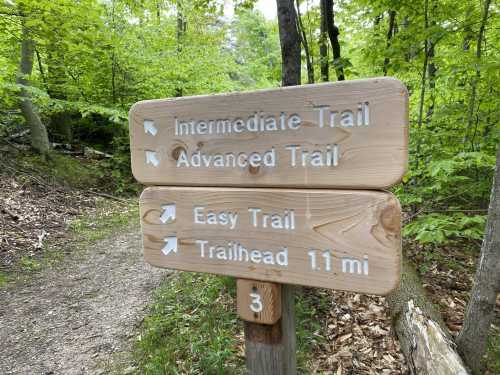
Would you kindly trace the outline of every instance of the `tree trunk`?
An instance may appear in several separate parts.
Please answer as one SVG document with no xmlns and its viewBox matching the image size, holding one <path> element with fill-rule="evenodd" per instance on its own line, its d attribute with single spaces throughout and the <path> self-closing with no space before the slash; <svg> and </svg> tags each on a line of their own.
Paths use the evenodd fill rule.
<svg viewBox="0 0 500 375">
<path fill-rule="evenodd" d="M 500 290 L 500 145 L 497 150 L 496 167 L 491 194 L 486 230 L 469 303 L 466 312 L 462 329 L 457 338 L 458 348 L 467 364 L 472 370 L 474 374 L 482 374 L 484 364 L 483 357 L 485 353 L 488 334 L 493 321 L 497 295 Z"/>
<path fill-rule="evenodd" d="M 177 58 L 180 59 L 180 54 L 182 51 L 184 35 L 185 35 L 187 28 L 187 22 L 184 14 L 182 1 L 180 0 L 177 3 L 177 27 L 176 31 L 177 53 Z M 178 81 L 178 85 L 175 90 L 175 97 L 182 97 L 184 93 L 183 90 L 183 86 L 180 79 Z M 179 60 L 179 64 L 181 63 Z"/>
<path fill-rule="evenodd" d="M 482 48 L 482 44 L 484 36 L 487 21 L 488 21 L 489 8 L 492 0 L 486 0 L 484 4 L 484 8 L 477 40 L 476 51 L 476 72 L 475 76 L 472 80 L 471 85 L 471 91 L 468 108 L 467 124 L 463 141 L 464 146 L 468 140 L 470 129 L 471 129 L 474 116 L 477 94 L 477 87 L 480 77 L 480 68 L 479 64 L 481 59 Z"/>
<path fill-rule="evenodd" d="M 26 88 L 29 84 L 28 77 L 32 74 L 34 55 L 34 42 L 31 38 L 28 27 L 26 28 L 24 16 L 22 19 L 22 40 L 20 66 L 20 73 L 16 81 L 21 87 L 19 95 L 19 99 L 20 108 L 25 119 L 26 123 L 30 130 L 31 136 L 31 147 L 45 158 L 49 152 L 49 142 L 46 128 L 40 119 L 32 103 L 29 92 Z"/>
<path fill-rule="evenodd" d="M 312 63 L 310 50 L 309 45 L 303 23 L 302 18 L 300 11 L 300 1 L 296 0 L 297 11 L 298 27 L 300 31 L 301 37 L 301 41 L 305 51 L 306 59 L 308 82 L 310 84 L 314 83 L 314 67 Z"/>
<path fill-rule="evenodd" d="M 277 12 L 278 18 L 282 60 L 282 86 L 300 85 L 301 79 L 300 35 L 297 26 L 297 17 L 293 0 L 277 0 Z"/>
<path fill-rule="evenodd" d="M 41 57 L 39 52 L 35 47 L 34 49 L 37 59 L 38 68 L 42 79 L 42 81 L 46 90 L 48 90 L 48 85 L 46 76 L 44 71 L 42 62 Z"/>
<path fill-rule="evenodd" d="M 421 129 L 423 121 L 423 116 L 425 96 L 426 89 L 428 62 L 428 41 L 427 37 L 424 41 L 424 57 L 422 70 L 421 87 L 419 103 L 418 112 L 417 126 L 417 130 Z M 417 170 L 419 166 L 420 150 L 422 139 L 421 134 L 417 134 L 417 137 L 415 151 L 415 169 Z M 428 0 L 424 0 L 424 29 L 426 33 L 429 25 L 428 20 Z M 413 180 L 414 184 L 416 184 L 417 180 Z"/>
<path fill-rule="evenodd" d="M 277 9 L 279 28 L 280 41 L 282 54 L 282 86 L 287 86 L 300 85 L 301 81 L 300 35 L 297 29 L 297 18 L 293 2 L 293 0 L 277 0 Z M 296 333 L 295 310 L 295 286 L 284 284 L 282 286 L 282 307 L 281 330 L 284 336 L 282 340 L 283 348 L 284 374 L 291 375 L 296 375 Z"/>
<path fill-rule="evenodd" d="M 394 328 L 400 343 L 401 349 L 407 360 L 408 367 L 413 375 L 467 375 L 468 373 L 460 357 L 454 349 L 454 345 L 439 314 L 428 300 L 422 287 L 419 279 L 414 269 L 408 262 L 404 262 L 400 286 L 387 297 Z"/>
<path fill-rule="evenodd" d="M 325 0 L 326 5 L 325 8 L 326 23 L 328 34 L 332 48 L 333 60 L 337 78 L 338 81 L 342 81 L 345 80 L 344 72 L 343 67 L 341 61 L 341 54 L 340 45 L 338 37 L 339 35 L 339 31 L 338 27 L 334 24 L 333 0 Z"/>
<path fill-rule="evenodd" d="M 111 58 L 110 56 L 111 62 L 111 96 L 112 104 L 116 104 L 117 99 L 116 80 L 116 62 L 115 47 L 113 44 L 111 47 Z M 115 0 L 111 0 L 111 27 L 113 31 L 113 35 L 114 34 L 116 30 L 115 19 Z"/>
<path fill-rule="evenodd" d="M 431 36 L 428 41 L 428 64 L 427 69 L 429 85 L 430 98 L 430 102 L 427 110 L 426 117 L 426 124 L 430 123 L 432 116 L 434 112 L 435 102 L 436 97 L 435 92 L 436 79 L 437 67 L 434 61 L 435 53 L 435 41 Z M 431 25 L 432 27 L 436 26 L 437 2 L 436 0 L 432 0 L 432 10 L 431 17 L 432 15 Z"/>
<path fill-rule="evenodd" d="M 156 11 L 157 21 L 158 25 L 161 25 L 161 3 L 160 1 L 156 1 Z"/>
<path fill-rule="evenodd" d="M 329 81 L 329 74 L 328 51 L 327 37 L 326 14 L 326 0 L 320 0 L 320 14 L 321 12 L 320 21 L 320 33 L 319 40 L 320 62 L 321 79 L 324 83 Z"/>
<path fill-rule="evenodd" d="M 387 35 L 386 51 L 390 48 L 391 44 L 391 40 L 394 34 L 395 21 L 396 15 L 396 11 L 390 9 L 389 14 L 389 23 Z M 387 55 L 384 60 L 383 68 L 384 76 L 387 76 L 389 63 L 390 63 L 390 59 Z"/>
</svg>

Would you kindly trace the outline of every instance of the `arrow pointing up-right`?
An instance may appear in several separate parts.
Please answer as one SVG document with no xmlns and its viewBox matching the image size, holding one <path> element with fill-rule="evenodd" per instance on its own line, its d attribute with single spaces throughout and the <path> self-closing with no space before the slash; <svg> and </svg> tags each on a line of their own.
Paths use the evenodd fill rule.
<svg viewBox="0 0 500 375">
<path fill-rule="evenodd" d="M 162 205 L 162 209 L 164 210 L 160 217 L 160 221 L 164 224 L 168 223 L 167 222 L 175 220 L 176 216 L 176 205 L 174 204 L 165 204 L 167 205 Z"/>
<path fill-rule="evenodd" d="M 165 245 L 161 250 L 164 255 L 168 255 L 172 252 L 177 253 L 178 248 L 177 247 L 177 237 L 175 236 L 170 236 L 164 238 Z"/>
</svg>

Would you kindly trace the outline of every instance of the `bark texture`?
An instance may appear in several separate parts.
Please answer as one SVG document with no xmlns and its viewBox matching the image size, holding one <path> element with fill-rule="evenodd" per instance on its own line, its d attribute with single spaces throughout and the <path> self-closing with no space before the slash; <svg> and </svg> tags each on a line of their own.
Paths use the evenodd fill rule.
<svg viewBox="0 0 500 375">
<path fill-rule="evenodd" d="M 391 44 L 391 40 L 394 35 L 395 26 L 396 12 L 397 11 L 391 10 L 389 12 L 389 24 L 387 34 L 386 51 L 390 48 Z M 383 69 L 384 76 L 387 76 L 390 59 L 387 55 L 384 60 Z"/>
<path fill-rule="evenodd" d="M 176 41 L 177 45 L 177 56 L 180 60 L 180 55 L 183 49 L 184 38 L 187 30 L 187 21 L 185 13 L 183 1 L 179 0 L 176 5 L 177 13 Z M 175 89 L 175 97 L 182 97 L 183 95 L 184 80 L 180 76 L 177 80 L 177 86 Z"/>
<path fill-rule="evenodd" d="M 329 81 L 329 74 L 328 51 L 327 36 L 326 13 L 326 0 L 320 0 L 320 30 L 319 45 L 320 59 L 321 81 L 325 82 Z"/>
<path fill-rule="evenodd" d="M 428 66 L 427 66 L 429 86 L 430 102 L 428 106 L 425 120 L 426 124 L 430 124 L 434 111 L 436 95 L 435 91 L 437 75 L 437 66 L 435 62 L 435 52 L 436 40 L 431 36 L 428 41 Z M 432 0 L 432 9 L 431 14 L 432 18 L 431 22 L 431 26 L 433 29 L 436 25 L 437 4 L 437 0 Z"/>
<path fill-rule="evenodd" d="M 420 130 L 422 126 L 423 120 L 424 105 L 426 90 L 427 80 L 427 76 L 429 53 L 429 40 L 426 38 L 424 41 L 424 57 L 423 62 L 421 83 L 419 103 L 418 110 L 417 129 Z M 420 135 L 417 139 L 415 149 L 415 169 L 417 170 L 419 167 L 420 153 L 422 138 Z M 424 0 L 424 29 L 426 33 L 429 26 L 429 0 Z M 412 183 L 416 184 L 418 180 L 413 179 Z"/>
<path fill-rule="evenodd" d="M 419 375 L 467 375 L 468 372 L 460 357 L 455 350 L 454 345 L 439 314 L 428 300 L 422 287 L 419 279 L 414 269 L 408 262 L 404 262 L 401 282 L 399 287 L 387 297 L 395 331 L 401 344 L 401 348 L 407 360 L 408 366 L 412 374 Z"/>
<path fill-rule="evenodd" d="M 295 9 L 293 0 L 277 0 L 277 12 L 278 18 L 282 60 L 282 85 L 284 86 L 299 85 L 301 81 L 301 56 L 300 41 L 301 41 L 298 28 L 297 15 Z"/>
<path fill-rule="evenodd" d="M 464 324 L 457 338 L 458 348 L 464 359 L 474 374 L 483 374 L 483 357 L 485 353 L 487 339 L 494 316 L 497 295 L 500 290 L 500 146 L 497 151 L 496 167 L 491 194 L 486 231 L 481 250 L 480 257 L 469 302 L 464 319 Z"/>
<path fill-rule="evenodd" d="M 297 11 L 298 27 L 300 32 L 302 45 L 303 45 L 306 58 L 307 73 L 308 79 L 308 83 L 310 84 L 314 83 L 314 68 L 311 55 L 308 41 L 307 37 L 302 20 L 302 17 L 300 11 L 300 1 L 296 0 Z"/>
<path fill-rule="evenodd" d="M 28 90 L 29 82 L 28 77 L 32 74 L 35 46 L 35 44 L 30 35 L 29 29 L 26 27 L 24 17 L 22 19 L 22 37 L 21 54 L 19 74 L 16 81 L 21 87 L 19 95 L 19 103 L 22 114 L 31 133 L 31 147 L 45 157 L 49 151 L 49 143 L 47 131 L 45 126 L 40 119 L 34 107 Z"/>
<path fill-rule="evenodd" d="M 333 61 L 335 68 L 337 79 L 339 81 L 345 80 L 344 72 L 341 61 L 341 52 L 339 40 L 339 30 L 334 21 L 333 0 L 325 0 L 325 14 L 327 30 L 330 41 L 332 47 Z"/>
<path fill-rule="evenodd" d="M 277 0 L 279 31 L 282 56 L 282 86 L 287 86 L 300 85 L 301 81 L 300 37 L 297 26 L 297 17 L 294 5 L 293 0 Z M 281 325 L 283 352 L 283 370 L 285 375 L 294 375 L 297 373 L 296 364 L 296 329 L 295 306 L 295 286 L 284 284 L 282 286 L 282 312 Z"/>
</svg>

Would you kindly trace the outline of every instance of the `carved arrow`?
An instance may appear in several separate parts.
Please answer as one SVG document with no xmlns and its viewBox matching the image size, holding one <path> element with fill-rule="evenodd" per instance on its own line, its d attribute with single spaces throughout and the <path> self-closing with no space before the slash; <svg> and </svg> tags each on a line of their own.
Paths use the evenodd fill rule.
<svg viewBox="0 0 500 375">
<path fill-rule="evenodd" d="M 161 206 L 164 211 L 163 212 L 160 217 L 160 221 L 164 224 L 165 224 L 170 221 L 174 221 L 176 217 L 176 205 L 174 204 L 166 204 L 168 205 L 163 205 Z"/>
<path fill-rule="evenodd" d="M 157 129 L 154 124 L 154 121 L 150 120 L 144 120 L 144 130 L 146 134 L 148 133 L 154 136 L 157 134 Z"/>
<path fill-rule="evenodd" d="M 151 164 L 155 167 L 157 167 L 160 163 L 159 159 L 157 157 L 157 153 L 153 151 L 146 151 L 146 164 Z"/>
<path fill-rule="evenodd" d="M 177 253 L 177 237 L 175 236 L 164 237 L 165 246 L 160 250 L 162 251 L 164 255 L 168 255 L 172 252 Z"/>
</svg>

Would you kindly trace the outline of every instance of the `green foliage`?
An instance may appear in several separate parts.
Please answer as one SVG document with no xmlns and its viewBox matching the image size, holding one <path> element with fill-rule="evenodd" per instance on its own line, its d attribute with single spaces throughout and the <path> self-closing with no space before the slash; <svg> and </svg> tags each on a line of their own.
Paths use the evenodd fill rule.
<svg viewBox="0 0 500 375">
<path fill-rule="evenodd" d="M 33 258 L 26 256 L 22 256 L 19 262 L 19 264 L 24 272 L 30 272 L 39 271 L 42 267 L 41 263 L 37 260 Z"/>
<path fill-rule="evenodd" d="M 4 286 L 9 280 L 9 276 L 5 273 L 1 271 L 0 272 L 0 288 Z"/>
<path fill-rule="evenodd" d="M 18 0 L 13 7 L 0 6 L 5 13 L 0 22 L 0 136 L 21 131 L 24 120 L 20 114 L 17 97 L 20 88 L 16 81 L 20 53 L 21 19 L 28 28 L 36 46 L 32 73 L 29 79 L 31 85 L 26 87 L 48 129 L 50 140 L 60 143 L 73 143 L 78 148 L 89 146 L 114 156 L 100 165 L 101 177 L 108 180 L 117 193 L 136 191 L 129 167 L 127 113 L 132 104 L 140 100 L 231 91 L 275 86 L 279 83 L 281 65 L 277 24 L 264 19 L 262 15 L 252 9 L 254 0 L 236 1 L 236 15 L 232 22 L 223 18 L 221 3 L 213 0 L 159 1 L 147 0 L 139 2 L 124 0 L 100 1 L 42 0 L 38 1 Z M 184 27 L 179 27 L 178 18 L 183 20 Z"/>
<path fill-rule="evenodd" d="M 113 150 L 112 157 L 103 161 L 99 165 L 99 174 L 102 179 L 108 181 L 109 187 L 111 189 L 117 193 L 122 194 L 138 193 L 141 189 L 140 185 L 136 182 L 131 174 L 130 148 L 128 135 L 120 137 L 115 137 L 112 142 Z"/>
<path fill-rule="evenodd" d="M 495 374 L 500 373 L 500 332 L 498 332 L 498 328 L 494 328 L 494 333 L 488 337 L 488 340 L 486 356 L 486 364 L 488 369 L 490 373 Z"/>
<path fill-rule="evenodd" d="M 47 161 L 45 161 L 37 155 L 27 154 L 23 153 L 18 155 L 17 159 L 17 164 L 22 172 L 31 173 L 32 170 L 37 175 L 41 175 L 45 177 L 44 183 L 48 185 L 55 184 L 84 189 L 93 187 L 98 184 L 99 176 L 95 166 L 92 164 L 85 164 L 74 158 L 58 154 L 53 151 Z"/>
<path fill-rule="evenodd" d="M 457 240 L 477 240 L 483 229 L 484 217 L 476 215 L 485 211 L 488 205 L 495 152 L 500 136 L 497 120 L 500 116 L 499 86 L 498 55 L 499 37 L 494 31 L 499 26 L 498 18 L 489 17 L 486 24 L 485 42 L 481 44 L 481 57 L 477 59 L 477 42 L 483 10 L 483 3 L 468 1 L 460 2 L 423 0 L 412 2 L 348 0 L 337 3 L 336 23 L 339 27 L 343 58 L 348 58 L 352 65 L 346 72 L 348 79 L 382 75 L 385 66 L 389 75 L 397 77 L 407 85 L 410 96 L 410 158 L 409 171 L 401 184 L 395 190 L 412 221 L 404 233 L 423 243 L 444 243 Z M 396 15 L 392 38 L 388 41 L 389 11 L 395 11 Z M 315 21 L 308 27 L 319 28 L 316 12 L 309 17 Z M 472 101 L 474 84 L 476 84 L 476 102 Z M 426 60 L 425 80 L 421 79 Z M 490 7 L 490 16 L 496 12 Z M 316 59 L 320 56 L 313 50 Z M 425 2 L 429 5 L 426 13 Z"/>
<path fill-rule="evenodd" d="M 242 86 L 261 88 L 261 87 L 278 86 L 281 79 L 281 54 L 278 36 L 277 23 L 268 21 L 258 12 L 246 10 L 239 12 L 232 24 L 232 27 L 235 34 L 234 51 L 237 67 L 232 76 L 239 81 Z"/>
<path fill-rule="evenodd" d="M 136 344 L 136 357 L 139 365 L 138 374 L 234 374 L 243 373 L 244 366 L 235 332 L 239 323 L 234 310 L 235 288 L 234 279 L 184 272 L 167 276 L 161 288 L 157 290 L 150 313 L 144 321 L 141 333 Z"/>
<path fill-rule="evenodd" d="M 197 273 L 182 272 L 168 275 L 155 294 L 153 303 L 143 325 L 135 346 L 135 357 L 138 364 L 137 373 L 151 375 L 158 374 L 243 374 L 245 365 L 242 356 L 243 335 L 241 323 L 235 313 L 236 292 L 234 279 Z M 317 334 L 322 328 L 318 316 L 326 315 L 331 307 L 328 293 L 298 293 L 296 307 L 298 355 L 297 360 L 300 373 L 309 373 L 308 365 L 312 359 L 314 346 L 322 344 L 326 338 Z"/>
<path fill-rule="evenodd" d="M 445 156 L 441 159 L 432 160 L 423 168 L 414 173 L 409 174 L 409 182 L 412 178 L 419 183 L 412 186 L 408 182 L 409 191 L 403 191 L 402 187 L 398 191 L 404 205 L 417 207 L 417 213 L 412 220 L 403 230 L 403 234 L 411 237 L 423 244 L 431 243 L 436 244 L 444 244 L 458 241 L 481 240 L 484 230 L 492 175 L 494 168 L 495 160 L 493 156 L 483 152 L 461 152 L 456 155 Z"/>
<path fill-rule="evenodd" d="M 446 244 L 453 241 L 466 239 L 471 240 L 481 240 L 482 238 L 486 221 L 486 215 L 466 215 L 463 213 L 456 213 L 452 215 L 448 215 L 436 213 L 433 213 L 416 219 L 404 227 L 403 232 L 404 235 L 413 237 L 422 244 Z"/>
<path fill-rule="evenodd" d="M 310 374 L 309 363 L 313 361 L 313 348 L 326 342 L 326 338 L 318 333 L 323 330 L 320 316 L 326 316 L 330 313 L 331 303 L 327 293 L 323 293 L 323 291 L 317 290 L 317 293 L 309 293 L 306 288 L 302 293 L 296 293 L 296 326 L 297 344 L 298 348 L 297 353 L 297 365 L 299 373 Z"/>
</svg>

